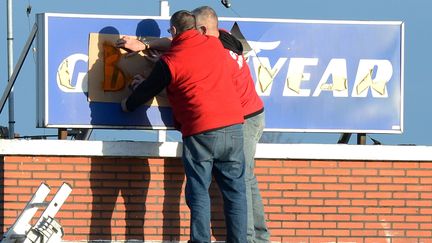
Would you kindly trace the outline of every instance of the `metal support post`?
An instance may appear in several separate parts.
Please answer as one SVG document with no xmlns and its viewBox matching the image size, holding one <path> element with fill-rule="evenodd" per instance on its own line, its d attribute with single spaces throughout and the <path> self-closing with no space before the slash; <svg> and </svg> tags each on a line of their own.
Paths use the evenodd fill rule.
<svg viewBox="0 0 432 243">
<path fill-rule="evenodd" d="M 9 79 L 12 77 L 14 69 L 13 68 L 13 28 L 12 7 L 12 0 L 8 0 L 7 3 L 7 41 L 8 63 L 8 75 Z M 15 123 L 14 118 L 14 100 L 13 89 L 11 88 L 9 92 L 9 126 L 9 138 L 12 139 L 14 138 L 14 127 Z"/>
<path fill-rule="evenodd" d="M 348 144 L 349 141 L 352 134 L 350 133 L 345 133 L 341 134 L 341 135 L 337 143 L 340 144 Z"/>
<path fill-rule="evenodd" d="M 358 133 L 357 136 L 357 144 L 360 145 L 365 145 L 366 143 L 366 134 L 364 133 Z"/>
<path fill-rule="evenodd" d="M 22 51 L 18 61 L 13 71 L 13 72 L 8 81 L 7 87 L 6 88 L 1 99 L 1 103 L 0 113 L 1 113 L 3 109 L 7 99 L 12 89 L 18 75 L 21 69 L 29 50 L 37 32 L 37 26 L 35 23 L 32 30 Z M 11 132 L 9 129 L 9 133 Z M 14 137 L 9 137 L 12 138 Z"/>
</svg>

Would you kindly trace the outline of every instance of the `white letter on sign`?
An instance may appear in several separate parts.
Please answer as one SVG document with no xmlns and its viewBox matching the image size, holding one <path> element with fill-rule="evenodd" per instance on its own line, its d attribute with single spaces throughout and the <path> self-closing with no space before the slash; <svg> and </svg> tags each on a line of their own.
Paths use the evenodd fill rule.
<svg viewBox="0 0 432 243">
<path fill-rule="evenodd" d="M 60 90 L 64 92 L 71 93 L 80 93 L 87 92 L 88 88 L 87 79 L 87 72 L 79 72 L 77 76 L 77 81 L 74 87 L 72 84 L 72 79 L 74 72 L 75 66 L 78 61 L 83 61 L 87 63 L 88 61 L 88 56 L 84 54 L 78 54 L 80 53 L 71 55 L 62 61 L 58 68 L 57 73 L 57 84 Z"/>
<path fill-rule="evenodd" d="M 310 81 L 310 73 L 304 73 L 305 66 L 316 66 L 318 63 L 318 58 L 291 58 L 290 61 L 286 81 L 286 85 L 283 91 L 283 96 L 310 96 L 310 89 L 301 89 L 301 81 Z"/>
<path fill-rule="evenodd" d="M 372 96 L 376 98 L 387 98 L 388 96 L 386 85 L 392 77 L 393 73 L 393 70 L 391 62 L 387 60 L 370 60 L 364 59 L 360 60 L 353 91 L 352 93 L 352 97 L 367 97 L 369 88 L 372 88 Z"/>
<path fill-rule="evenodd" d="M 314 97 L 319 96 L 322 91 L 333 91 L 333 97 L 348 97 L 348 93 L 347 70 L 347 65 L 345 59 L 332 59 L 328 65 L 324 73 L 313 94 Z M 332 83 L 327 83 L 330 77 L 332 75 Z"/>
</svg>

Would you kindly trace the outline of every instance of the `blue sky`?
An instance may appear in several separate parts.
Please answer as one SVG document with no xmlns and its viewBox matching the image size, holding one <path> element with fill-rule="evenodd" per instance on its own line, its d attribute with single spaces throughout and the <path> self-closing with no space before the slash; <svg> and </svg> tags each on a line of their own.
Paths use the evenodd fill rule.
<svg viewBox="0 0 432 243">
<path fill-rule="evenodd" d="M 364 0 L 360 1 L 340 0 L 304 0 L 300 1 L 278 0 L 267 1 L 249 0 L 233 0 L 231 9 L 224 8 L 219 0 L 170 0 L 171 13 L 181 9 L 191 9 L 203 5 L 208 5 L 214 8 L 221 17 L 238 17 L 300 19 L 335 20 L 378 20 L 403 21 L 405 26 L 404 127 L 404 133 L 400 135 L 380 134 L 372 134 L 371 137 L 379 140 L 384 144 L 405 144 L 432 145 L 432 119 L 428 107 L 431 97 L 432 84 L 429 80 L 428 69 L 430 71 L 432 51 L 430 38 L 432 30 L 430 26 L 432 19 L 430 12 L 432 8 L 432 0 Z M 98 0 L 87 1 L 81 0 L 68 1 L 62 0 L 13 0 L 14 61 L 16 62 L 35 21 L 35 14 L 44 12 L 65 13 L 159 16 L 159 0 L 124 1 Z M 16 82 L 14 90 L 15 98 L 15 131 L 21 135 L 57 135 L 57 129 L 36 128 L 36 103 L 35 57 L 30 53 Z M 291 143 L 336 143 L 340 134 L 302 133 L 293 133 L 281 134 L 269 133 L 262 138 L 267 142 L 272 141 Z M 2 95 L 6 85 L 7 77 L 6 1 L 2 1 L 0 7 L 0 89 Z M 91 140 L 140 140 L 155 139 L 156 132 L 130 131 L 98 130 L 93 133 Z M 0 116 L 0 126 L 8 126 L 8 106 L 7 103 Z M 28 17 L 25 10 L 31 4 L 32 12 Z M 178 134 L 172 133 L 170 137 L 178 138 Z M 351 142 L 356 142 L 353 135 Z"/>
</svg>

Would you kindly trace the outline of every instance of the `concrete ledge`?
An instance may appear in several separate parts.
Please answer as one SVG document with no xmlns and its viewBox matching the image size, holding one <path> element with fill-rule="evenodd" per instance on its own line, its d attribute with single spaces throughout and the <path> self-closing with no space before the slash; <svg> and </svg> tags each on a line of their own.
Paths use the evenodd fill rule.
<svg viewBox="0 0 432 243">
<path fill-rule="evenodd" d="M 181 143 L 175 142 L 143 142 L 121 141 L 88 141 L 66 140 L 0 140 L 0 154 L 5 155 L 35 155 L 58 156 L 95 156 L 118 157 L 181 157 L 182 148 Z M 363 160 L 386 161 L 432 161 L 432 146 L 400 146 L 378 145 L 357 145 L 335 144 L 258 144 L 256 158 L 261 159 L 289 159 L 320 160 Z"/>
</svg>

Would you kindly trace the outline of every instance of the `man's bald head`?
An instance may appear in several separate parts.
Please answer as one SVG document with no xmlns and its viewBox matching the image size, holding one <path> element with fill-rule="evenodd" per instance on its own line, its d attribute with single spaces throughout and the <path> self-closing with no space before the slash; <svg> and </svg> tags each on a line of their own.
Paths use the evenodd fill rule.
<svg viewBox="0 0 432 243">
<path fill-rule="evenodd" d="M 211 7 L 207 6 L 203 6 L 193 10 L 192 12 L 195 16 L 197 29 L 201 29 L 201 31 L 203 26 L 204 28 L 204 34 L 208 35 L 212 35 L 217 37 L 219 35 L 218 24 L 218 17 L 216 13 Z"/>
</svg>

